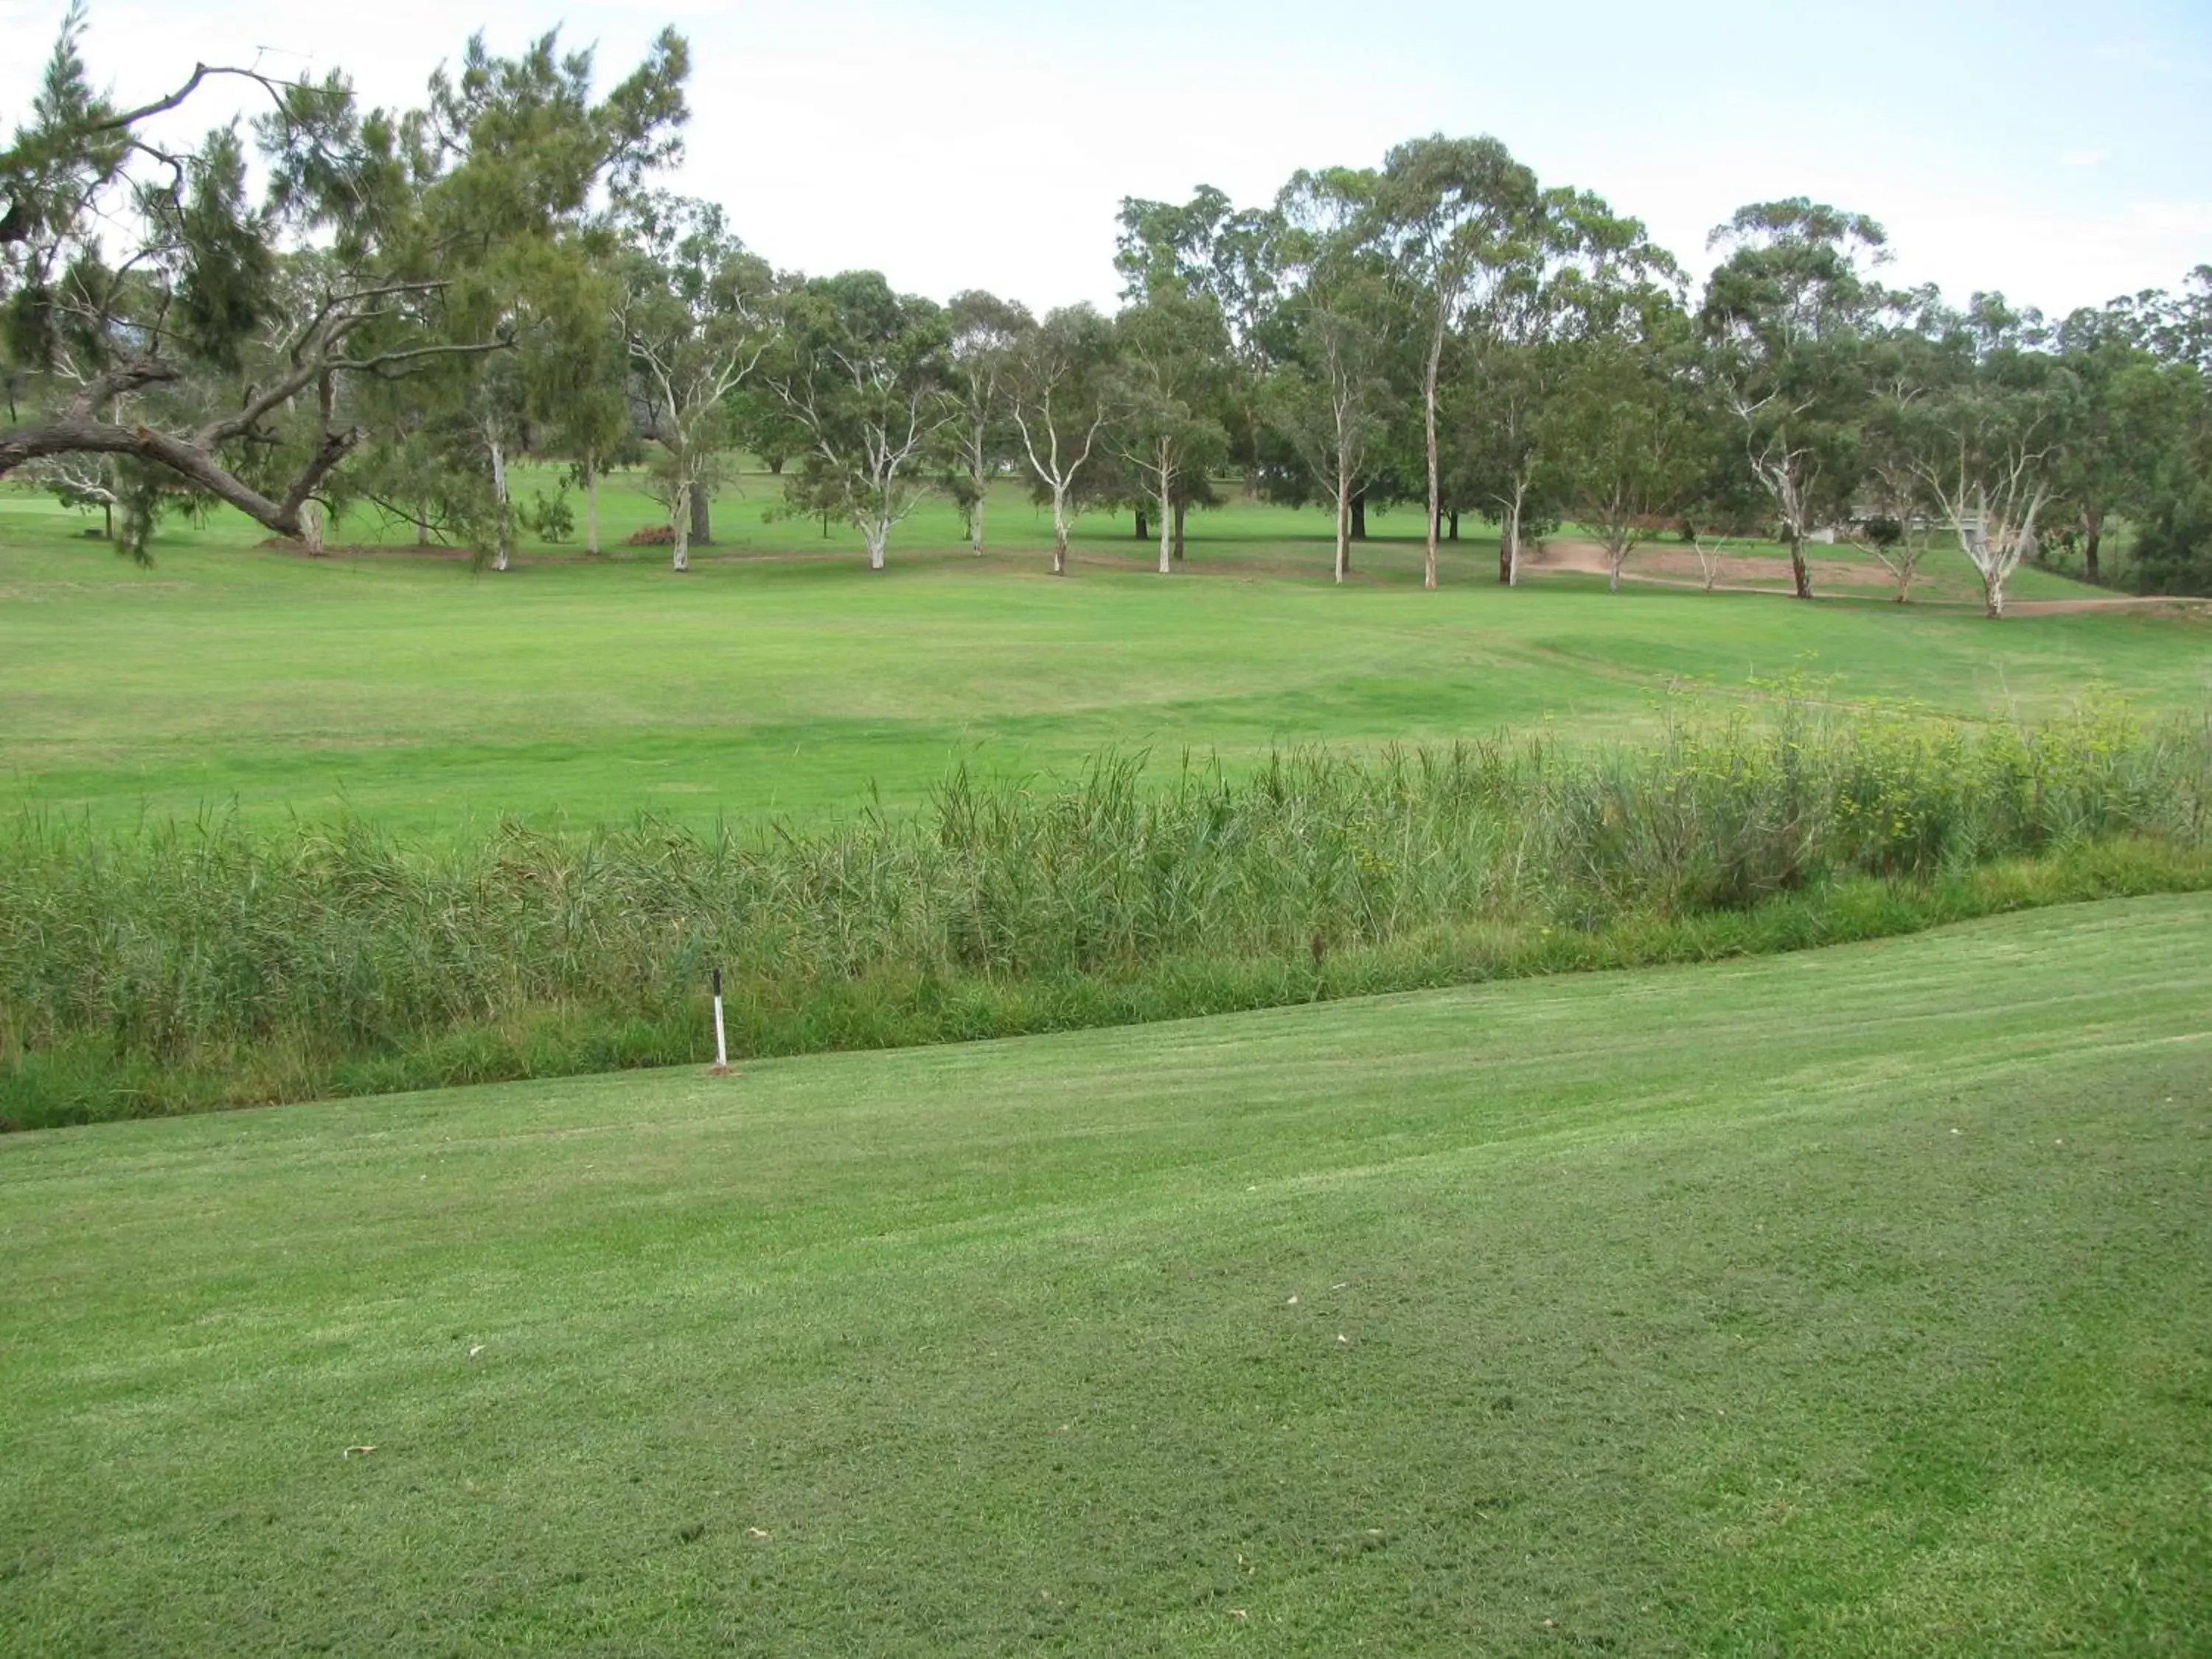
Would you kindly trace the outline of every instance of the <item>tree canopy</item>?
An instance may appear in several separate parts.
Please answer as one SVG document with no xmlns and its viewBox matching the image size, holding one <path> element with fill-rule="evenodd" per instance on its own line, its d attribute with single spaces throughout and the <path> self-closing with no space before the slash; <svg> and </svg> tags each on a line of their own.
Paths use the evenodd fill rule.
<svg viewBox="0 0 2212 1659">
<path fill-rule="evenodd" d="M 673 568 L 684 568 L 732 449 L 746 447 L 781 477 L 787 511 L 848 519 L 880 568 L 895 528 L 931 489 L 960 503 L 979 554 L 993 483 L 1023 477 L 1054 515 L 1054 569 L 1066 570 L 1069 526 L 1087 504 L 1119 503 L 1158 523 L 1164 574 L 1182 556 L 1184 514 L 1232 487 L 1332 509 L 1334 575 L 1346 580 L 1370 510 L 1407 505 L 1424 514 L 1426 580 L 1465 512 L 1498 524 L 1501 581 L 1515 580 L 1529 537 L 1571 519 L 1604 545 L 1614 572 L 1648 535 L 1772 534 L 1787 544 L 1799 595 L 1813 595 L 1808 543 L 1848 537 L 1892 566 L 1901 599 L 1936 535 L 1955 541 L 1980 570 L 1993 615 L 2019 562 L 2068 548 L 2100 580 L 2114 526 L 2133 526 L 2133 579 L 2162 586 L 2212 586 L 2212 270 L 2054 321 L 1987 294 L 1964 303 L 1884 285 L 1888 238 L 1868 216 L 1797 196 L 1745 205 L 1711 235 L 1717 263 L 1698 294 L 1639 222 L 1587 191 L 1545 181 L 1495 137 L 1428 134 L 1395 146 L 1374 166 L 1304 170 L 1260 206 L 1203 185 L 1183 201 L 1125 198 L 1114 230 L 1119 313 L 1075 306 L 1038 318 L 1017 301 L 970 289 L 942 307 L 871 271 L 787 271 L 745 246 L 724 206 L 667 194 L 661 175 L 682 154 L 690 49 L 669 31 L 612 86 L 552 31 L 507 58 L 474 36 L 409 108 L 367 106 L 342 73 L 290 81 L 252 67 L 199 64 L 135 106 L 96 91 L 82 6 L 67 13 L 27 114 L 0 155 L 0 472 L 106 512 L 118 547 L 142 558 L 160 515 L 222 503 L 313 549 L 329 515 L 357 503 L 506 567 L 518 525 L 566 526 L 568 484 L 526 507 L 507 488 L 517 457 L 563 461 L 585 493 L 587 546 L 597 550 L 597 481 L 608 465 L 642 457 L 668 513 Z M 252 109 L 178 139 L 216 86 L 246 89 Z"/>
</svg>

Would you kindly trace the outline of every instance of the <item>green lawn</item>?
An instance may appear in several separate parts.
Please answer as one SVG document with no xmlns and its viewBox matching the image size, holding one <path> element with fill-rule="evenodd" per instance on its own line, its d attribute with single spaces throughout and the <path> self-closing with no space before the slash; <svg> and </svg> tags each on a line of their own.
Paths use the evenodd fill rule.
<svg viewBox="0 0 2212 1659">
<path fill-rule="evenodd" d="M 2212 897 L 2083 906 L 1784 959 L 1500 986 L 1019 1042 L 761 1063 L 726 1082 L 688 1072 L 500 1087 L 10 1137 L 0 1143 L 0 1649 L 12 1653 L 983 1652 L 2201 1653 L 2212 1647 Z"/>
<path fill-rule="evenodd" d="M 234 518 L 165 528 L 152 570 L 128 567 L 43 497 L 0 494 L 0 804 L 33 802 L 112 821 L 237 805 L 252 817 L 349 808 L 404 828 L 447 827 L 500 814 L 591 822 L 655 811 L 699 823 L 721 814 L 850 807 L 873 785 L 891 802 L 911 800 L 959 760 L 1009 771 L 1070 769 L 1102 747 L 1219 750 L 1233 763 L 1276 744 L 1443 738 L 1548 721 L 1571 735 L 1634 728 L 1677 683 L 1743 694 L 1756 682 L 1809 675 L 1842 696 L 1911 699 L 1969 716 L 2051 710 L 2100 685 L 2152 708 L 2200 708 L 2212 683 L 2212 635 L 2201 623 L 2136 616 L 2037 616 L 1989 625 L 1963 600 L 1972 576 L 1954 555 L 1927 604 L 1899 610 L 1867 589 L 1807 607 L 1766 595 L 1642 587 L 1609 595 L 1595 578 L 1546 574 L 1516 592 L 1494 585 L 1495 542 L 1470 539 L 1449 552 L 1441 594 L 1419 591 L 1416 514 L 1379 517 L 1351 589 L 1332 588 L 1320 515 L 1245 504 L 1194 518 L 1187 575 L 1162 581 L 1121 520 L 1087 520 L 1073 579 L 1044 574 L 1045 524 L 1011 486 L 994 508 L 994 552 L 979 562 L 962 550 L 950 507 L 925 506 L 894 544 L 891 569 L 871 577 L 843 532 L 761 518 L 774 489 L 763 477 L 717 510 L 718 548 L 680 578 L 654 548 L 588 566 L 574 550 L 531 550 L 507 575 L 475 574 L 460 558 L 406 550 L 313 560 L 253 546 L 258 532 Z M 626 482 L 606 491 L 609 542 L 658 511 Z M 2027 592 L 2079 591 L 2032 573 Z M 334 541 L 380 533 L 360 523 L 335 528 Z"/>
</svg>

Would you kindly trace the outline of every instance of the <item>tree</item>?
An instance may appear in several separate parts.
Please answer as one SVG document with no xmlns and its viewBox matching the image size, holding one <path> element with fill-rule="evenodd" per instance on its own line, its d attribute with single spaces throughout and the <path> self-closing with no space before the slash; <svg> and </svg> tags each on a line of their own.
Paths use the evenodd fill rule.
<svg viewBox="0 0 2212 1659">
<path fill-rule="evenodd" d="M 702 526 L 704 501 L 732 428 L 732 395 L 757 370 L 774 338 L 775 283 L 767 265 L 727 232 L 719 208 L 701 202 L 665 198 L 641 204 L 635 244 L 626 257 L 617 321 L 632 370 L 632 384 L 640 429 L 661 446 L 663 491 L 673 538 L 672 568 L 685 571 L 691 538 Z"/>
<path fill-rule="evenodd" d="M 1884 429 L 1870 432 L 1860 501 L 1846 530 L 1853 544 L 1886 568 L 1894 582 L 1893 599 L 1899 605 L 1908 602 L 1910 592 L 1931 548 L 1930 527 L 1936 504 L 1906 442 Z"/>
<path fill-rule="evenodd" d="M 302 536 L 334 473 L 371 435 L 354 414 L 354 390 L 368 379 L 408 376 L 437 359 L 508 349 L 518 296 L 550 258 L 575 240 L 597 208 L 634 193 L 644 174 L 676 155 L 688 52 L 673 32 L 660 35 L 644 66 L 595 102 L 589 52 L 561 55 L 552 33 L 507 60 L 471 40 L 458 76 L 434 76 L 426 107 L 404 112 L 360 109 L 344 77 L 289 83 L 245 70 L 200 65 L 169 94 L 125 109 L 94 94 L 81 51 L 84 12 L 68 13 L 27 124 L 0 157 L 0 297 L 7 309 L 4 349 L 18 402 L 0 436 L 0 476 L 54 456 L 113 456 L 157 469 L 287 536 Z M 267 181 L 258 202 L 249 195 L 246 147 L 235 124 L 216 128 L 192 147 L 165 148 L 148 136 L 153 118 L 185 106 L 213 78 L 252 81 L 271 106 L 252 127 Z"/>
<path fill-rule="evenodd" d="M 2080 535 L 2085 576 L 2094 583 L 2105 579 L 2100 556 L 2108 525 L 2121 513 L 2140 518 L 2148 507 L 2163 463 L 2199 408 L 2201 380 L 2192 365 L 2160 361 L 2149 344 L 2163 332 L 2160 320 L 2171 302 L 2162 294 L 2073 313 L 2058 326 L 2057 349 L 2080 394 L 2066 445 L 2054 476 L 2052 510 L 2069 518 L 2068 536 Z"/>
<path fill-rule="evenodd" d="M 1166 291 L 1211 300 L 1222 320 L 1231 353 L 1249 375 L 1258 374 L 1262 353 L 1259 337 L 1275 293 L 1275 272 L 1269 253 L 1277 227 L 1266 211 L 1237 209 L 1229 197 L 1214 186 L 1200 185 L 1188 204 L 1177 204 L 1139 198 L 1124 198 L 1119 213 L 1115 264 L 1123 279 L 1123 301 L 1140 304 Z"/>
<path fill-rule="evenodd" d="M 2137 448 L 2132 460 L 2145 482 L 2133 509 L 2138 520 L 2132 575 L 2137 587 L 2151 592 L 2198 593 L 2212 592 L 2212 265 L 2199 265 L 2190 274 L 2179 295 L 2154 290 L 2133 302 L 2139 325 L 2135 337 L 2151 353 L 2158 373 L 2154 396 L 2138 380 L 2137 405 L 2157 410 L 2154 419 L 2137 416 L 2130 425 Z"/>
<path fill-rule="evenodd" d="M 1209 295 L 1192 296 L 1164 285 L 1143 303 L 1124 310 L 1115 319 L 1115 335 L 1118 368 L 1115 400 L 1121 414 L 1114 428 L 1115 452 L 1142 481 L 1159 514 L 1159 572 L 1172 572 L 1177 499 L 1204 477 L 1206 467 L 1227 456 L 1228 434 L 1213 411 L 1219 392 L 1227 340 L 1218 309 Z"/>
<path fill-rule="evenodd" d="M 629 343 L 619 321 L 622 313 L 618 274 L 595 265 L 590 270 L 591 292 L 579 296 L 580 326 L 570 332 L 555 362 L 536 376 L 543 406 L 538 420 L 544 453 L 569 463 L 573 479 L 583 491 L 585 504 L 584 550 L 588 557 L 600 555 L 599 485 L 607 467 L 637 454 L 629 398 Z"/>
<path fill-rule="evenodd" d="M 1574 512 L 1583 523 L 1598 533 L 1607 555 L 1610 588 L 1617 592 L 1627 555 L 1644 537 L 1674 515 L 1692 495 L 1705 467 L 1700 448 L 1705 434 L 1688 386 L 1690 329 L 1687 319 L 1665 290 L 1648 287 L 1620 299 L 1613 312 L 1571 349 L 1572 365 L 1550 415 Z"/>
<path fill-rule="evenodd" d="M 1440 381 L 1446 340 L 1472 316 L 1481 313 L 1527 267 L 1540 260 L 1546 217 L 1534 175 L 1494 138 L 1448 139 L 1437 135 L 1399 145 L 1386 156 L 1377 201 L 1378 222 L 1420 297 L 1427 338 L 1420 386 L 1428 490 L 1425 586 L 1437 586 L 1437 544 L 1443 489 L 1437 425 Z"/>
<path fill-rule="evenodd" d="M 967 514 L 971 550 L 979 557 L 984 550 L 985 512 L 988 485 L 1008 462 L 1019 459 L 1020 447 L 1008 430 L 1009 379 L 1016 353 L 1035 325 L 1027 308 L 980 290 L 967 290 L 955 295 L 948 307 L 954 394 L 959 403 L 959 418 L 947 427 L 957 460 L 951 477 L 953 494 Z"/>
<path fill-rule="evenodd" d="M 1271 210 L 1237 209 L 1224 191 L 1201 185 L 1184 204 L 1125 198 L 1119 216 L 1115 265 L 1123 278 L 1123 301 L 1139 304 L 1164 289 L 1212 301 L 1226 332 L 1226 356 L 1212 410 L 1223 427 L 1234 460 L 1245 472 L 1249 488 L 1262 466 L 1263 424 L 1254 398 L 1269 362 L 1262 337 L 1279 300 L 1273 242 L 1279 222 Z M 1181 506 L 1213 504 L 1209 484 Z M 1182 557 L 1179 514 L 1175 557 Z"/>
<path fill-rule="evenodd" d="M 1370 455 L 1383 439 L 1392 392 L 1391 373 L 1406 337 L 1405 313 L 1397 270 L 1366 235 L 1375 195 L 1375 174 L 1342 170 L 1296 175 L 1278 200 L 1276 231 L 1271 240 L 1273 284 L 1278 298 L 1266 340 L 1273 367 L 1261 384 L 1258 405 L 1262 419 L 1289 442 L 1303 465 L 1329 494 L 1334 507 L 1334 579 L 1341 583 L 1349 575 L 1353 501 L 1366 477 Z"/>
<path fill-rule="evenodd" d="M 1525 523 L 1532 514 L 1550 518 L 1560 508 L 1568 483 L 1546 447 L 1564 430 L 1550 414 L 1566 395 L 1584 343 L 1606 333 L 1654 299 L 1660 283 L 1679 283 L 1680 274 L 1671 258 L 1651 244 L 1641 222 L 1615 215 L 1602 198 L 1559 188 L 1543 193 L 1540 225 L 1528 257 L 1494 285 L 1488 304 L 1470 317 L 1458 340 L 1461 372 L 1446 387 L 1443 422 L 1449 453 L 1443 471 L 1473 499 L 1483 501 L 1501 528 L 1499 580 L 1509 586 L 1518 581 Z"/>
<path fill-rule="evenodd" d="M 957 417 L 949 321 L 942 307 L 918 296 L 896 295 L 878 272 L 852 272 L 805 283 L 787 295 L 783 313 L 784 336 L 767 384 L 807 435 L 808 449 L 801 471 L 787 481 L 787 497 L 799 511 L 842 514 L 860 530 L 872 569 L 884 569 L 889 535 L 927 493 L 920 464 L 934 434 Z"/>
<path fill-rule="evenodd" d="M 2078 390 L 2070 372 L 2044 349 L 2039 316 L 2012 312 L 1998 295 L 1976 295 L 1965 313 L 1937 313 L 1940 329 L 1913 465 L 1983 581 L 1988 617 L 2002 617 L 2008 580 L 2035 546 L 2040 517 L 2051 493 Z"/>
<path fill-rule="evenodd" d="M 1054 529 L 1053 574 L 1066 574 L 1071 527 L 1084 502 L 1079 486 L 1113 414 L 1114 331 L 1109 323 L 1088 305 L 1055 310 L 1019 336 L 1009 355 L 1006 374 L 1006 393 L 1023 453 L 1051 505 Z"/>
<path fill-rule="evenodd" d="M 2136 544 L 2136 581 L 2142 591 L 2154 593 L 2212 594 L 2212 444 L 2200 436 L 2156 481 Z"/>
<path fill-rule="evenodd" d="M 1850 444 L 1869 393 L 1862 358 L 1866 336 L 1892 299 L 1861 267 L 1886 257 L 1886 235 L 1874 220 L 1799 198 L 1745 206 L 1709 237 L 1709 246 L 1729 249 L 1707 284 L 1701 320 L 1715 368 L 1741 428 L 1747 465 L 1772 502 L 1790 550 L 1796 597 L 1814 597 L 1803 546 L 1817 527 L 1845 515 L 1856 476 L 1850 457 Z"/>
</svg>

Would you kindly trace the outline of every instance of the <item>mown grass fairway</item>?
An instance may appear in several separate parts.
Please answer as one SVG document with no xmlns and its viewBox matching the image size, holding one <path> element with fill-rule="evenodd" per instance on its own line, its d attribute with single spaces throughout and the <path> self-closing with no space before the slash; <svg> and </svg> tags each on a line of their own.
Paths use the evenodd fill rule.
<svg viewBox="0 0 2212 1659">
<path fill-rule="evenodd" d="M 0 1647 L 17 1652 L 1774 1652 L 2203 1651 L 2212 1640 L 2211 898 L 2187 896 L 2044 912 L 1893 942 L 1742 964 L 1558 980 L 996 1044 L 763 1063 L 724 1083 L 687 1072 L 393 1097 L 0 1140 Z"/>
<path fill-rule="evenodd" d="M 1970 717 L 2055 711 L 2100 686 L 2151 708 L 2198 708 L 2212 684 L 2212 633 L 2201 622 L 2118 614 L 2023 617 L 1994 626 L 1955 602 L 1894 607 L 1869 587 L 1808 607 L 1767 595 L 1642 587 L 1609 595 L 1596 577 L 1546 574 L 1516 592 L 1496 587 L 1493 541 L 1460 544 L 1437 595 L 1419 591 L 1413 514 L 1380 520 L 1350 591 L 1330 587 L 1319 515 L 1243 505 L 1194 518 L 1188 575 L 1162 580 L 1121 520 L 1088 520 L 1074 577 L 1045 575 L 1036 514 L 1012 489 L 995 510 L 991 556 L 969 556 L 948 508 L 918 514 L 879 577 L 809 523 L 761 525 L 757 493 L 720 510 L 721 547 L 682 578 L 665 571 L 664 549 L 629 549 L 603 566 L 532 551 L 507 575 L 472 575 L 465 560 L 403 550 L 316 561 L 253 548 L 238 522 L 173 527 L 144 572 L 74 533 L 82 520 L 30 495 L 0 496 L 0 804 L 29 802 L 113 821 L 238 806 L 258 818 L 349 809 L 398 828 L 447 827 L 506 814 L 582 824 L 651 812 L 701 823 L 723 814 L 851 808 L 874 786 L 890 803 L 910 802 L 960 760 L 1001 770 L 1070 769 L 1103 747 L 1218 750 L 1232 763 L 1277 744 L 1440 739 L 1550 721 L 1565 733 L 1610 734 L 1646 721 L 1668 687 L 1685 682 L 1735 693 L 1797 674 L 1831 683 L 1837 696 L 1909 699 Z M 609 489 L 609 540 L 653 509 L 635 492 Z M 1958 599 L 1964 559 L 1929 594 Z M 2030 572 L 2022 592 L 2078 589 Z"/>
</svg>

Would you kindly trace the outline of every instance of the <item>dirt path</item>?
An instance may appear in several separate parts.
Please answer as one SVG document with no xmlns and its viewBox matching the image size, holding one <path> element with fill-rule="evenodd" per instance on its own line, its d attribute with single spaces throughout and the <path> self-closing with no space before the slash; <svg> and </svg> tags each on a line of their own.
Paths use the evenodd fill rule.
<svg viewBox="0 0 2212 1659">
<path fill-rule="evenodd" d="M 1631 552 L 1622 579 L 1656 585 L 1704 588 L 1704 574 L 1694 553 L 1644 544 Z M 1570 538 L 1552 538 L 1522 556 L 1523 571 L 1565 571 L 1604 576 L 1610 571 L 1605 548 L 1596 543 Z M 1716 582 L 1717 592 L 1771 592 L 1778 588 L 1753 585 L 1760 579 L 1778 584 L 1783 592 L 1793 587 L 1793 574 L 1787 558 L 1730 555 L 1723 561 L 1726 572 L 1736 580 Z M 1894 586 L 1886 570 L 1839 559 L 1808 559 L 1808 567 L 1816 582 L 1886 590 Z"/>
<path fill-rule="evenodd" d="M 2212 600 L 2184 597 L 2118 595 L 2007 602 L 2006 615 L 2058 615 L 2106 611 L 2138 611 L 2153 614 L 2212 618 Z"/>
<path fill-rule="evenodd" d="M 2165 596 L 2100 595 L 2051 599 L 2008 601 L 2007 616 L 2063 615 L 2114 611 L 2142 611 L 2148 614 L 2212 619 L 2212 599 Z M 1704 588 L 1703 574 L 1693 553 L 1644 544 L 1632 551 L 1622 579 L 1648 585 Z M 1523 559 L 1523 571 L 1563 571 L 1605 576 L 1610 569 L 1603 546 L 1584 540 L 1554 538 Z M 1725 562 L 1728 573 L 1739 580 L 1717 581 L 1714 591 L 1768 593 L 1790 591 L 1792 573 L 1786 558 L 1732 556 Z M 1808 560 L 1816 583 L 1886 592 L 1893 590 L 1893 579 L 1879 567 L 1830 558 Z M 1944 598 L 1934 602 L 1965 606 L 1977 602 Z M 1753 585 L 1747 577 L 1780 584 L 1777 586 Z"/>
</svg>

